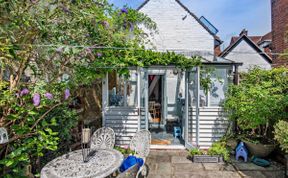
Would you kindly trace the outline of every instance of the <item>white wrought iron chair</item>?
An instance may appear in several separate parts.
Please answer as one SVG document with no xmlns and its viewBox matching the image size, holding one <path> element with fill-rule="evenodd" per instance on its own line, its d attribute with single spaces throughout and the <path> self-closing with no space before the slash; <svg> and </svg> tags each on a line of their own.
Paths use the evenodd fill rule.
<svg viewBox="0 0 288 178">
<path fill-rule="evenodd" d="M 93 134 L 91 138 L 91 143 L 90 148 L 93 149 L 112 149 L 114 148 L 115 140 L 115 134 L 112 128 L 108 127 L 103 127 L 98 129 L 93 133 Z"/>
<path fill-rule="evenodd" d="M 139 167 L 139 164 L 135 164 L 135 165 L 131 167 L 127 170 L 126 171 L 119 174 L 116 178 L 135 178 L 137 175 Z"/>
<path fill-rule="evenodd" d="M 145 164 L 146 160 L 146 158 L 149 154 L 150 150 L 151 136 L 150 132 L 147 130 L 141 130 L 137 132 L 136 133 L 131 140 L 130 145 L 130 149 L 134 151 L 134 155 L 139 158 L 142 158 L 144 163 L 139 169 L 136 177 L 138 178 L 139 175 L 141 172 L 142 176 L 146 177 L 148 172 L 147 167 Z"/>
</svg>

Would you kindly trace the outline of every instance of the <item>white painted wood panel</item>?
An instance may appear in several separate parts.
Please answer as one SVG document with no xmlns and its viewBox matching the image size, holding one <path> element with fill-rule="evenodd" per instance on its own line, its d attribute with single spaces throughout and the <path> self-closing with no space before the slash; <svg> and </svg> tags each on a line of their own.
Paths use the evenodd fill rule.
<svg viewBox="0 0 288 178">
<path fill-rule="evenodd" d="M 104 119 L 105 125 L 106 127 L 110 127 L 114 130 L 116 138 L 116 145 L 123 146 L 123 145 L 127 145 L 129 144 L 131 139 L 138 129 L 140 113 L 138 108 L 109 108 L 109 107 L 104 110 L 104 114 L 105 120 Z"/>
<path fill-rule="evenodd" d="M 239 66 L 239 72 L 247 72 L 249 68 L 257 66 L 263 69 L 271 70 L 271 64 L 266 60 L 251 46 L 244 40 L 242 40 L 238 45 L 227 54 L 225 58 L 238 62 L 243 63 L 243 65 L 241 66 Z"/>
<path fill-rule="evenodd" d="M 205 149 L 209 148 L 212 144 L 214 142 L 220 139 L 226 132 L 229 122 L 225 117 L 225 113 L 222 108 L 212 108 L 209 107 L 205 108 L 199 108 L 199 145 L 198 145 L 201 149 Z M 190 138 L 195 145 L 196 147 L 196 108 L 190 108 L 189 111 L 189 117 L 192 117 L 192 123 L 190 120 L 189 124 L 191 125 L 188 131 L 189 133 L 190 131 Z"/>
<path fill-rule="evenodd" d="M 158 33 L 154 34 L 142 27 L 148 36 L 150 41 L 154 44 L 145 46 L 149 48 L 153 46 L 158 50 L 162 51 L 171 50 L 196 51 L 204 51 L 209 53 L 214 54 L 214 38 L 201 24 L 182 7 L 179 3 L 174 0 L 151 0 L 140 9 L 140 12 L 142 12 L 151 18 L 157 25 L 158 29 Z M 206 58 L 212 59 L 212 56 Z"/>
</svg>

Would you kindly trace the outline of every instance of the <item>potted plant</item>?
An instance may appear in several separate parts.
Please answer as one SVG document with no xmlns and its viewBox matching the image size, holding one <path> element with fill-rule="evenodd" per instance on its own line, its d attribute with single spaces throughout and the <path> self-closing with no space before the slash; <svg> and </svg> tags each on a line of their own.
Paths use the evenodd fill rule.
<svg viewBox="0 0 288 178">
<path fill-rule="evenodd" d="M 274 135 L 275 140 L 280 144 L 280 148 L 285 152 L 286 165 L 285 163 L 286 169 L 286 176 L 288 176 L 288 170 L 287 172 L 288 166 L 288 122 L 284 121 L 280 121 L 273 127 L 275 128 Z"/>
<path fill-rule="evenodd" d="M 245 144 L 248 150 L 249 150 L 249 154 L 254 156 L 257 157 L 267 157 L 275 148 L 275 143 L 270 139 L 258 137 L 253 137 L 245 136 L 247 137 L 241 140 L 245 143 Z"/>
<path fill-rule="evenodd" d="M 272 136 L 274 124 L 283 118 L 286 112 L 285 111 L 288 102 L 285 99 L 287 88 L 287 84 L 288 80 L 287 77 L 283 77 L 283 73 L 287 73 L 288 70 L 284 68 L 275 68 L 268 71 L 257 68 L 253 68 L 247 73 L 241 75 L 241 81 L 239 85 L 230 85 L 226 95 L 226 99 L 224 102 L 224 107 L 230 120 L 236 122 L 236 134 L 243 136 L 241 139 L 246 145 L 250 154 L 259 157 L 266 157 L 274 150 L 275 144 Z"/>
<path fill-rule="evenodd" d="M 190 151 L 190 157 L 191 157 L 193 162 L 200 163 L 216 163 L 225 161 L 229 161 L 230 157 L 230 154 L 227 148 L 226 147 L 224 142 L 216 142 L 212 144 L 212 146 L 206 151 L 201 150 L 198 148 L 192 148 Z"/>
</svg>

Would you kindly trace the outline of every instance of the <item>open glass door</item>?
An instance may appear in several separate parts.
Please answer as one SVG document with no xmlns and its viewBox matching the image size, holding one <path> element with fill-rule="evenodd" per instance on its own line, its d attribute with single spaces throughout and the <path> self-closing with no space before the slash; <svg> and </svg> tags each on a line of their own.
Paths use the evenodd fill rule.
<svg viewBox="0 0 288 178">
<path fill-rule="evenodd" d="M 149 109 L 148 102 L 148 98 L 149 100 L 148 93 L 148 73 L 147 69 L 143 68 L 141 68 L 140 71 L 140 114 L 140 129 L 144 129 L 148 130 L 149 128 L 149 114 L 148 107 Z"/>
<path fill-rule="evenodd" d="M 197 127 L 197 118 L 198 114 L 197 109 L 198 111 L 199 107 L 197 107 L 197 103 L 199 103 L 198 99 L 199 83 L 199 75 L 198 68 L 193 68 L 192 70 L 188 71 L 186 71 L 185 80 L 185 117 L 185 129 L 184 127 L 185 133 L 185 146 L 188 150 L 195 146 L 196 137 L 198 128 Z"/>
<path fill-rule="evenodd" d="M 167 111 L 168 113 L 167 109 L 168 105 L 167 101 L 168 103 L 167 99 L 168 100 L 167 96 L 168 98 L 167 93 L 167 75 L 165 75 L 167 74 L 163 75 L 162 86 L 163 86 L 162 93 L 162 118 L 163 122 L 161 122 L 165 125 L 166 125 L 167 117 Z"/>
</svg>

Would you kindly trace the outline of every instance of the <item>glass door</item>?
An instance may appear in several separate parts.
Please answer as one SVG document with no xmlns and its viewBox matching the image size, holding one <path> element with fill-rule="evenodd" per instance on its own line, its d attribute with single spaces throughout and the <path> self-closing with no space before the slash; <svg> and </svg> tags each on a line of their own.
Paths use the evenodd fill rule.
<svg viewBox="0 0 288 178">
<path fill-rule="evenodd" d="M 166 71 L 162 78 L 162 85 L 163 87 L 162 92 L 163 90 L 162 95 L 162 118 L 163 122 L 161 122 L 165 125 L 166 125 L 167 113 L 168 102 L 167 99 L 168 101 L 167 90 L 167 74 L 165 73 L 167 73 Z"/>
<path fill-rule="evenodd" d="M 148 102 L 149 97 L 148 96 L 148 72 L 146 68 L 141 68 L 140 71 L 140 129 L 144 129 L 148 130 L 149 128 L 149 123 Z"/>
<path fill-rule="evenodd" d="M 195 146 L 196 137 L 198 128 L 197 125 L 197 120 L 199 107 L 197 107 L 197 106 L 199 102 L 198 100 L 199 90 L 200 85 L 199 84 L 199 73 L 198 68 L 193 68 L 192 70 L 188 71 L 186 71 L 185 76 L 185 111 L 184 118 L 185 122 L 184 126 L 185 134 L 185 146 L 188 150 L 189 149 Z M 192 122 L 196 120 L 196 122 Z"/>
</svg>

